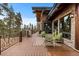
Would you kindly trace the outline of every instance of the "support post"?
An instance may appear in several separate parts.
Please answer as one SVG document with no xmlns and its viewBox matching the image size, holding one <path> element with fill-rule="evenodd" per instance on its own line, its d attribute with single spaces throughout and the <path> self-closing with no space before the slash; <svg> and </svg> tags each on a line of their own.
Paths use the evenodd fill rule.
<svg viewBox="0 0 79 59">
<path fill-rule="evenodd" d="M 19 42 L 22 42 L 22 30 L 20 33 Z"/>
<path fill-rule="evenodd" d="M 58 34 L 60 31 L 60 20 L 58 18 Z"/>
<path fill-rule="evenodd" d="M 1 35 L 0 37 L 0 56 L 1 54 Z"/>
</svg>

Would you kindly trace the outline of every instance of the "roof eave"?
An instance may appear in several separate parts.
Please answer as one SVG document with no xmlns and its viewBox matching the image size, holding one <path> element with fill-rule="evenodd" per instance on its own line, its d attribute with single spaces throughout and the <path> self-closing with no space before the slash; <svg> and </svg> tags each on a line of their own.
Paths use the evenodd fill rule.
<svg viewBox="0 0 79 59">
<path fill-rule="evenodd" d="M 52 15 L 53 13 L 54 15 L 55 10 L 56 12 L 58 8 L 61 4 L 60 2 L 59 4 L 55 4 L 55 5 L 51 10 L 48 15 L 47 18 L 48 20 Z"/>
</svg>

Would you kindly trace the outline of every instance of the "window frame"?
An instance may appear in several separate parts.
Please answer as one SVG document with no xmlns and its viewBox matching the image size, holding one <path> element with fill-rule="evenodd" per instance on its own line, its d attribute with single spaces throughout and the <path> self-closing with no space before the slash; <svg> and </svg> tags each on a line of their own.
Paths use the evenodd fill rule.
<svg viewBox="0 0 79 59">
<path fill-rule="evenodd" d="M 59 22 L 59 29 L 61 30 L 59 32 L 62 32 L 63 33 L 63 38 L 67 38 L 68 39 L 71 40 L 71 17 L 70 16 L 71 13 L 68 14 L 64 16 L 60 19 L 60 22 Z M 64 26 L 64 19 L 67 15 L 70 19 L 69 20 L 70 20 L 70 24 L 69 27 L 70 29 L 68 31 L 65 31 L 63 30 L 64 28 L 63 26 Z M 62 27 L 60 28 L 61 25 L 60 24 L 62 24 Z M 65 37 L 65 36 L 67 36 Z M 67 19 L 66 19 L 67 20 Z M 67 22 L 67 21 L 66 21 Z M 63 22 L 63 23 L 62 23 Z M 67 25 L 68 25 L 68 24 Z M 67 37 L 68 36 L 68 37 Z"/>
</svg>

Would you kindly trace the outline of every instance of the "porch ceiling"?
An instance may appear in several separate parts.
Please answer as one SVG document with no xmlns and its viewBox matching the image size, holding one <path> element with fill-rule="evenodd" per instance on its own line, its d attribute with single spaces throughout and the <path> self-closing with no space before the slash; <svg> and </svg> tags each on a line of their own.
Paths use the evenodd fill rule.
<svg viewBox="0 0 79 59">
<path fill-rule="evenodd" d="M 69 4 L 67 3 L 61 3 L 63 4 L 59 4 L 58 7 L 57 7 L 51 12 L 52 13 L 48 15 L 48 19 L 46 20 L 52 21 L 53 20 L 66 9 L 66 6 L 67 8 Z"/>
</svg>

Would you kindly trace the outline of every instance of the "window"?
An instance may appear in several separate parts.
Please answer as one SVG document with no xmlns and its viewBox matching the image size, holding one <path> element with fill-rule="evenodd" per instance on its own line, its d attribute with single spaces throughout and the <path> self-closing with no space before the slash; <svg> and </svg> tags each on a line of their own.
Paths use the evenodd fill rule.
<svg viewBox="0 0 79 59">
<path fill-rule="evenodd" d="M 60 21 L 60 25 L 59 23 L 60 28 L 60 32 L 63 32 L 64 26 L 64 22 L 63 17 Z"/>
<path fill-rule="evenodd" d="M 44 24 L 44 29 L 46 33 L 52 33 L 52 24 L 49 20 L 49 22 Z"/>
<path fill-rule="evenodd" d="M 58 21 L 57 19 L 54 23 L 54 30 L 58 30 Z"/>
<path fill-rule="evenodd" d="M 67 15 L 62 18 L 61 17 L 60 24 L 60 32 L 62 32 L 63 33 L 63 37 L 66 38 L 71 39 L 71 20 L 70 15 L 71 14 Z"/>
</svg>

